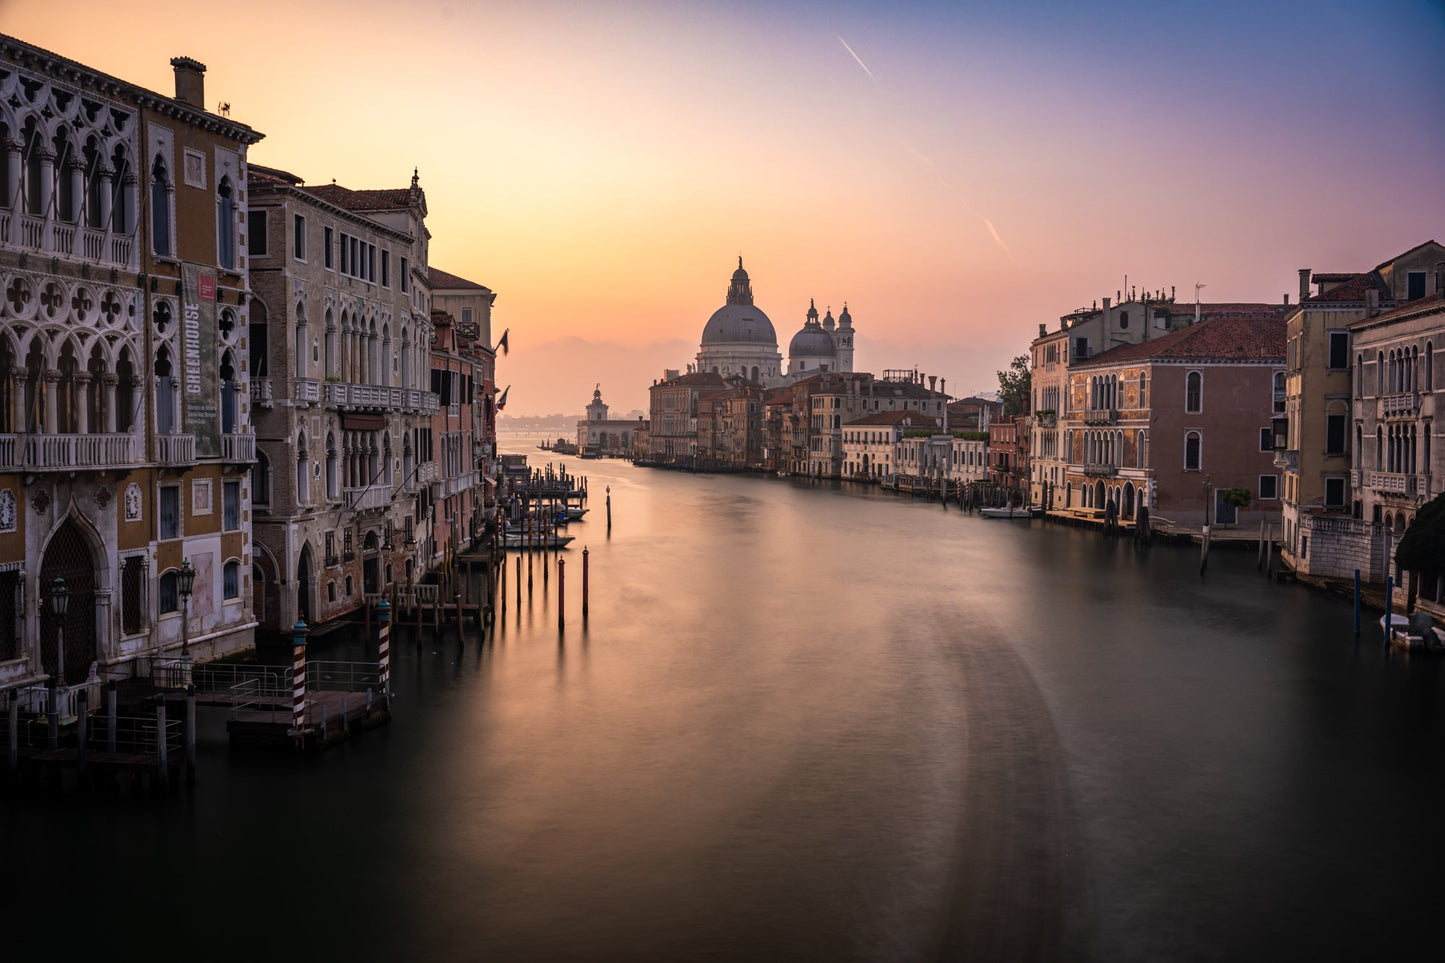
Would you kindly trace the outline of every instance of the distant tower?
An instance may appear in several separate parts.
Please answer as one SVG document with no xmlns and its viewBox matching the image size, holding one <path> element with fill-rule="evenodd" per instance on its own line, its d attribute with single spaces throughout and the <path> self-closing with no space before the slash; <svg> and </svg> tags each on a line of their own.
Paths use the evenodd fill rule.
<svg viewBox="0 0 1445 963">
<path fill-rule="evenodd" d="M 600 382 L 594 391 L 593 400 L 586 406 L 587 418 L 588 422 L 599 421 L 604 421 L 608 419 L 609 406 L 601 399 Z"/>
<path fill-rule="evenodd" d="M 852 319 L 845 301 L 843 309 L 838 318 L 838 327 L 834 337 L 837 347 L 837 370 L 841 372 L 850 372 L 854 371 L 853 362 L 854 349 Z"/>
</svg>

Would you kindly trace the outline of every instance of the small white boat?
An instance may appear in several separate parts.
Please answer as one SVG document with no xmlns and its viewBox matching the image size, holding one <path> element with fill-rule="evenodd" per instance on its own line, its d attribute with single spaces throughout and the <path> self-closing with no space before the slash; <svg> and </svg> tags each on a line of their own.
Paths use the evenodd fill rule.
<svg viewBox="0 0 1445 963">
<path fill-rule="evenodd" d="M 989 518 L 1016 519 L 1027 519 L 1032 517 L 1032 511 L 1027 508 L 1014 506 L 1006 507 L 987 507 L 979 509 L 979 516 Z"/>
<path fill-rule="evenodd" d="M 1392 629 L 1408 630 L 1409 626 L 1409 620 L 1408 616 L 1402 613 L 1385 613 L 1379 621 L 1382 629 L 1388 635 Z"/>
<path fill-rule="evenodd" d="M 519 532 L 510 532 L 503 535 L 501 539 L 501 545 L 504 549 L 513 550 L 518 550 L 530 548 L 545 549 L 558 549 L 566 547 L 570 542 L 574 540 L 574 536 L 539 532 L 530 534 Z"/>
</svg>

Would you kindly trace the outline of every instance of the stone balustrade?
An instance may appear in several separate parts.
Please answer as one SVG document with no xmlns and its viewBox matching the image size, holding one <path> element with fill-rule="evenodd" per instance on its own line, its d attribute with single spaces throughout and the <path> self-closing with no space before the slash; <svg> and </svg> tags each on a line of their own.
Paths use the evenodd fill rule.
<svg viewBox="0 0 1445 963">
<path fill-rule="evenodd" d="M 159 464 L 168 466 L 191 465 L 197 462 L 195 436 L 191 434 L 156 434 L 156 457 Z"/>
<path fill-rule="evenodd" d="M 222 434 L 221 439 L 223 460 L 229 463 L 244 464 L 256 462 L 256 447 L 254 434 Z"/>
<path fill-rule="evenodd" d="M 389 485 L 379 483 L 365 488 L 345 488 L 344 492 L 347 505 L 352 509 L 359 511 L 385 509 L 390 507 L 392 500 L 392 492 Z"/>
<path fill-rule="evenodd" d="M 135 436 L 128 433 L 96 433 L 90 434 L 19 435 L 12 434 L 0 435 L 0 467 L 33 471 L 66 470 L 103 470 L 132 467 L 138 461 L 138 447 Z"/>
</svg>

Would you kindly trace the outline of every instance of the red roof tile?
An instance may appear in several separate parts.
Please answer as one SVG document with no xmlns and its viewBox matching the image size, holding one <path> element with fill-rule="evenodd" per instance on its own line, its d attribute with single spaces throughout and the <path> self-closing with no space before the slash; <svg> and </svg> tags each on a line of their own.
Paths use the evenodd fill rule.
<svg viewBox="0 0 1445 963">
<path fill-rule="evenodd" d="M 433 289 L 461 289 L 491 291 L 486 286 L 449 273 L 430 265 L 428 269 L 429 280 Z"/>
<path fill-rule="evenodd" d="M 1280 314 L 1272 313 L 1264 317 L 1214 317 L 1149 341 L 1117 347 L 1077 364 L 1080 368 L 1103 366 L 1125 361 L 1149 359 L 1211 359 L 1244 360 L 1283 359 L 1285 346 L 1285 322 Z"/>
<path fill-rule="evenodd" d="M 1390 299 L 1391 293 L 1374 271 L 1350 275 L 1325 275 L 1326 278 L 1348 277 L 1350 279 L 1323 293 L 1305 299 L 1303 303 L 1324 303 L 1363 302 L 1367 300 L 1369 290 L 1373 288 L 1380 291 L 1382 300 Z M 1315 276 L 1314 280 L 1319 280 L 1321 276 Z"/>
<path fill-rule="evenodd" d="M 352 190 L 336 184 L 305 186 L 299 188 L 343 209 L 360 212 L 405 209 L 422 202 L 422 190 L 407 188 Z"/>
<path fill-rule="evenodd" d="M 889 426 L 902 425 L 931 428 L 938 426 L 938 420 L 916 411 L 906 410 L 894 410 L 871 413 L 846 424 L 850 426 L 869 426 L 876 425 Z"/>
</svg>

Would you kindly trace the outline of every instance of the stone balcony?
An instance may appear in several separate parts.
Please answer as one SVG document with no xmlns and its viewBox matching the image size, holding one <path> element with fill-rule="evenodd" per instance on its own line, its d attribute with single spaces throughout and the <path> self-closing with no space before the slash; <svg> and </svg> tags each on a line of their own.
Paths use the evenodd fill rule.
<svg viewBox="0 0 1445 963">
<path fill-rule="evenodd" d="M 293 386 L 293 398 L 296 404 L 307 405 L 319 404 L 321 399 L 321 384 L 317 379 L 295 378 Z"/>
<path fill-rule="evenodd" d="M 429 461 L 418 466 L 414 474 L 405 482 L 404 490 L 410 493 L 414 493 L 436 481 L 438 474 L 438 469 L 436 461 Z"/>
<path fill-rule="evenodd" d="M 385 510 L 391 506 L 392 500 L 392 491 L 390 485 L 379 483 L 365 488 L 344 488 L 344 495 L 347 506 L 353 510 L 360 511 Z"/>
<path fill-rule="evenodd" d="M 388 386 L 327 381 L 324 386 L 324 399 L 326 404 L 342 408 L 377 410 L 405 410 L 428 413 L 437 411 L 439 403 L 437 395 L 431 392 Z"/>
<path fill-rule="evenodd" d="M 1395 473 L 1371 471 L 1365 473 L 1367 487 L 1379 493 L 1412 496 L 1423 495 L 1428 496 L 1430 487 L 1428 474 L 1421 475 L 1405 473 Z"/>
<path fill-rule="evenodd" d="M 133 235 L 125 235 L 12 211 L 4 210 L 0 212 L 0 245 L 119 267 L 134 267 L 135 244 Z"/>
<path fill-rule="evenodd" d="M 97 433 L 93 434 L 55 434 L 51 435 L 9 434 L 0 435 L 0 468 L 30 471 L 66 471 L 89 470 L 99 471 L 134 467 L 138 459 L 139 447 L 135 435 L 127 433 Z"/>
<path fill-rule="evenodd" d="M 1285 450 L 1281 449 L 1275 451 L 1274 466 L 1278 469 L 1288 471 L 1297 471 L 1299 467 L 1299 456 L 1300 454 L 1298 450 Z"/>
<path fill-rule="evenodd" d="M 1109 478 L 1117 476 L 1119 471 L 1118 466 L 1110 464 L 1094 463 L 1087 463 L 1082 466 L 1083 474 L 1088 477 Z"/>
<path fill-rule="evenodd" d="M 1082 415 L 1085 425 L 1113 425 L 1118 423 L 1118 411 L 1114 409 L 1087 409 Z"/>
<path fill-rule="evenodd" d="M 273 406 L 273 384 L 271 378 L 251 378 L 250 383 L 250 397 L 253 406 L 269 408 Z"/>
<path fill-rule="evenodd" d="M 1404 392 L 1384 395 L 1377 399 L 1377 419 L 1406 418 L 1412 418 L 1418 414 L 1420 409 L 1420 395 L 1416 392 Z"/>
<path fill-rule="evenodd" d="M 155 438 L 156 442 L 156 460 L 161 466 L 176 467 L 197 464 L 195 435 L 191 434 L 157 434 Z"/>
<path fill-rule="evenodd" d="M 256 462 L 256 447 L 254 434 L 221 434 L 222 459 L 226 462 L 236 464 L 248 464 Z"/>
</svg>

